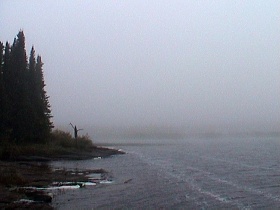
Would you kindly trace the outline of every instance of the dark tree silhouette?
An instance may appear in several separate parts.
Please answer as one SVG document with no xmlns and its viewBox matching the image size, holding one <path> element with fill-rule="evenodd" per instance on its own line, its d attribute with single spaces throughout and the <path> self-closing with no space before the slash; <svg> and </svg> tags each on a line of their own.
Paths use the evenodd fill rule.
<svg viewBox="0 0 280 210">
<path fill-rule="evenodd" d="M 0 107 L 0 139 L 5 135 L 5 136 L 18 143 L 31 142 L 29 141 L 44 142 L 49 136 L 53 126 L 51 120 L 51 111 L 48 97 L 44 88 L 45 84 L 43 74 L 43 62 L 39 55 L 36 60 L 34 47 L 32 47 L 29 59 L 29 63 L 26 55 L 25 44 L 25 37 L 23 31 L 20 30 L 11 47 L 8 42 L 6 42 L 4 55 L 3 52 L 3 44 L 0 42 L 0 100 L 1 98 Z"/>
<path fill-rule="evenodd" d="M 2 137 L 5 135 L 6 131 L 6 124 L 5 126 L 6 118 L 6 100 L 6 96 L 4 86 L 3 69 L 3 59 L 4 53 L 3 55 L 4 46 L 2 42 L 0 42 L 0 137 Z"/>
<path fill-rule="evenodd" d="M 3 85 L 1 100 L 2 100 L 1 105 L 2 118 L 0 119 L 2 120 L 1 125 L 1 129 L 0 133 L 1 133 L 0 137 L 2 138 L 4 137 L 8 137 L 10 132 L 11 132 L 10 119 L 11 103 L 10 99 L 10 95 L 11 91 L 10 92 L 9 84 L 11 84 L 12 76 L 11 78 L 10 63 L 10 44 L 6 41 L 4 53 L 3 57 L 1 61 L 2 70 L 2 79 Z"/>
<path fill-rule="evenodd" d="M 30 124 L 32 136 L 30 136 L 31 139 L 35 141 L 38 141 L 38 135 L 40 135 L 40 132 L 38 132 L 37 127 L 38 120 L 37 119 L 38 117 L 37 108 L 36 108 L 38 103 L 37 101 L 36 90 L 36 86 L 35 82 L 36 82 L 35 76 L 36 68 L 35 51 L 33 45 L 30 54 L 28 66 L 28 72 L 27 76 L 28 86 L 28 97 L 30 101 L 32 107 L 32 111 L 30 114 L 30 119 L 32 119 L 33 120 L 29 122 Z"/>
<path fill-rule="evenodd" d="M 17 36 L 17 39 L 15 39 L 11 49 L 10 60 L 9 78 L 9 82 L 8 86 L 10 94 L 9 95 L 11 103 L 11 115 L 9 116 L 12 129 L 12 138 L 17 142 L 23 142 L 32 138 L 30 131 L 31 127 L 30 121 L 31 121 L 30 117 L 32 109 L 28 96 L 28 84 L 27 79 L 28 75 L 27 68 L 27 58 L 25 48 L 25 37 L 23 31 L 20 31 Z"/>
<path fill-rule="evenodd" d="M 35 90 L 34 97 L 34 110 L 36 118 L 35 121 L 36 122 L 35 127 L 35 131 L 37 131 L 37 135 L 36 138 L 42 138 L 46 139 L 48 138 L 52 128 L 53 128 L 53 123 L 52 125 L 51 118 L 52 118 L 50 106 L 47 94 L 45 90 L 45 85 L 43 73 L 43 63 L 41 57 L 42 56 L 37 56 L 35 69 L 34 80 L 35 78 L 34 85 L 34 92 Z"/>
</svg>

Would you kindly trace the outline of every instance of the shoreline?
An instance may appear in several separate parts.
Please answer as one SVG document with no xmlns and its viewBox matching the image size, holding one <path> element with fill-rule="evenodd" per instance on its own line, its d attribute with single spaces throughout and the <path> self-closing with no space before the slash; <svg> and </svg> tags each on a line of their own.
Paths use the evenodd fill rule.
<svg viewBox="0 0 280 210">
<path fill-rule="evenodd" d="M 0 160 L 0 209 L 16 209 L 20 208 L 37 209 L 53 209 L 51 203 L 53 195 L 48 192 L 47 188 L 52 187 L 59 190 L 63 183 L 74 185 L 78 188 L 83 187 L 85 182 L 91 185 L 95 185 L 100 181 L 108 179 L 106 170 L 102 169 L 94 169 L 82 170 L 77 168 L 75 169 L 56 169 L 50 166 L 47 162 L 62 160 L 82 160 L 98 158 L 106 158 L 111 156 L 125 153 L 119 150 L 115 149 L 94 146 L 92 152 L 68 152 L 64 154 L 55 155 L 51 157 L 46 157 L 45 155 L 39 156 L 21 156 L 14 160 Z M 94 175 L 93 177 L 99 177 L 99 179 L 94 180 L 90 177 Z"/>
<path fill-rule="evenodd" d="M 58 154 L 54 154 L 50 157 L 47 157 L 47 155 L 21 155 L 13 160 L 16 161 L 35 161 L 46 162 L 50 161 L 69 160 L 83 160 L 95 158 L 104 158 L 109 157 L 113 155 L 125 154 L 126 153 L 122 151 L 117 149 L 110 148 L 99 146 L 94 146 L 91 152 L 85 151 L 66 151 L 62 153 Z"/>
</svg>

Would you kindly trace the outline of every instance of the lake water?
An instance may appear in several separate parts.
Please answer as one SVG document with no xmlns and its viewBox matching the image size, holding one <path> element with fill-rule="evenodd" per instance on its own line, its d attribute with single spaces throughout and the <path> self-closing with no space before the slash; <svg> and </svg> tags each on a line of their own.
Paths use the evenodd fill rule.
<svg viewBox="0 0 280 210">
<path fill-rule="evenodd" d="M 74 168 L 84 168 L 88 169 L 103 168 L 108 171 L 113 181 L 113 184 L 100 184 L 96 186 L 62 192 L 56 195 L 53 204 L 57 209 L 88 209 L 97 208 L 110 209 L 114 208 L 121 209 L 129 208 L 142 209 L 161 209 L 224 209 L 280 209 L 280 137 L 209 137 L 178 139 L 133 139 L 124 141 L 114 140 L 118 143 L 114 147 L 123 149 L 128 154 L 115 156 L 109 158 L 97 160 L 54 162 L 53 165 Z M 125 144 L 128 142 L 136 144 Z M 131 179 L 128 183 L 124 183 Z"/>
</svg>

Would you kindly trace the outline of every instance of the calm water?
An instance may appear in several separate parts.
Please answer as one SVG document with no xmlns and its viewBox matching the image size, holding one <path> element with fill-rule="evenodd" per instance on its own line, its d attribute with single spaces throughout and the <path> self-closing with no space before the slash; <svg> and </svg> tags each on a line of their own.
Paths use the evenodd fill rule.
<svg viewBox="0 0 280 210">
<path fill-rule="evenodd" d="M 164 139 L 159 140 L 147 139 L 129 141 L 139 143 L 135 145 L 121 144 L 114 146 L 125 150 L 127 154 L 99 160 L 74 161 L 62 162 L 54 162 L 53 165 L 74 168 L 103 168 L 109 171 L 114 183 L 63 192 L 57 195 L 54 200 L 54 206 L 60 209 L 81 209 L 102 208 L 106 209 L 115 208 L 128 208 L 143 209 L 148 208 L 181 209 L 220 209 L 224 208 L 231 209 L 280 209 L 280 137 L 228 137 L 226 138 L 192 138 L 176 140 Z M 124 183 L 127 179 L 133 179 L 128 183 Z"/>
</svg>

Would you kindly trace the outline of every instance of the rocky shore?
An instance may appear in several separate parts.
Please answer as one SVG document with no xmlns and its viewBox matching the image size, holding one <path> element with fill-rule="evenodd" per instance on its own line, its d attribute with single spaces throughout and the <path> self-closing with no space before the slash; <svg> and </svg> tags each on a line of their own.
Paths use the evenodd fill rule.
<svg viewBox="0 0 280 210">
<path fill-rule="evenodd" d="M 101 181 L 106 181 L 108 178 L 108 173 L 103 169 L 92 169 L 88 170 L 72 169 L 63 169 L 65 168 L 56 169 L 49 166 L 48 161 L 59 160 L 78 160 L 96 158 L 104 158 L 112 155 L 123 154 L 123 152 L 117 150 L 100 147 L 96 147 L 91 153 L 85 152 L 78 152 L 59 155 L 51 157 L 39 156 L 24 156 L 18 157 L 17 161 L 0 161 L 0 209 L 54 209 L 51 205 L 53 190 L 62 190 L 66 188 L 77 188 L 84 187 L 87 185 L 94 185 Z"/>
</svg>

